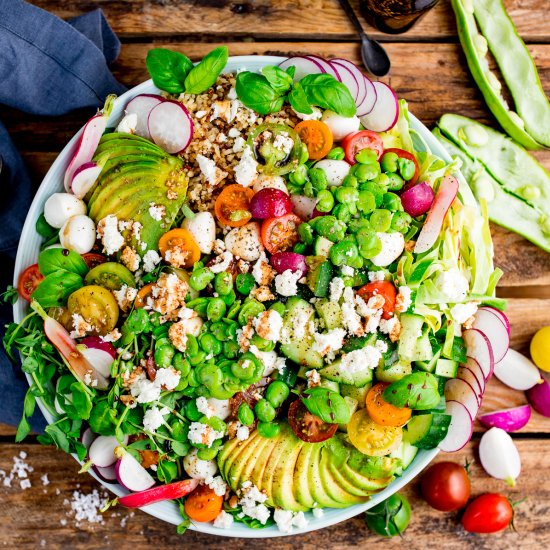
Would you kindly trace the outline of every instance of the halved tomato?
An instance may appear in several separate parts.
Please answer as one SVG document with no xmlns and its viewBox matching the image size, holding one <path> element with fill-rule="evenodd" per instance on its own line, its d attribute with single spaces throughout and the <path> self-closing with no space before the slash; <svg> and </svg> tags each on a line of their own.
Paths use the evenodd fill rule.
<svg viewBox="0 0 550 550">
<path fill-rule="evenodd" d="M 200 258 L 200 249 L 192 235 L 187 229 L 177 228 L 169 231 L 160 238 L 158 243 L 158 247 L 164 260 L 177 268 L 191 268 Z"/>
<path fill-rule="evenodd" d="M 395 286 L 390 281 L 375 281 L 365 285 L 358 290 L 357 294 L 366 301 L 374 295 L 381 295 L 385 301 L 382 307 L 383 312 L 382 316 L 385 320 L 389 320 L 393 315 L 395 309 L 396 297 L 397 292 Z"/>
<path fill-rule="evenodd" d="M 288 411 L 288 421 L 291 428 L 298 438 L 306 442 L 315 443 L 327 440 L 334 436 L 338 428 L 338 424 L 325 423 L 320 418 L 309 411 L 299 398 L 291 404 Z"/>
<path fill-rule="evenodd" d="M 233 227 L 239 227 L 245 225 L 252 217 L 250 210 L 250 202 L 254 194 L 253 190 L 238 184 L 232 184 L 224 187 L 222 191 L 216 200 L 214 209 L 216 217 L 221 224 Z"/>
<path fill-rule="evenodd" d="M 391 152 L 395 153 L 398 157 L 406 159 L 412 161 L 415 165 L 415 171 L 413 177 L 407 181 L 407 184 L 414 185 L 417 181 L 419 177 L 419 165 L 417 160 L 413 154 L 405 150 L 398 148 L 389 148 L 384 151 L 384 153 Z"/>
<path fill-rule="evenodd" d="M 199 485 L 185 500 L 184 508 L 186 513 L 190 519 L 199 522 L 206 522 L 213 521 L 221 512 L 223 504 L 223 496 L 216 495 L 215 491 L 206 485 Z"/>
<path fill-rule="evenodd" d="M 391 426 L 383 426 L 376 423 L 370 418 L 366 409 L 358 409 L 352 416 L 347 426 L 349 439 L 356 448 L 363 453 L 370 456 L 385 456 L 398 448 L 402 441 L 403 431 L 401 427 Z"/>
<path fill-rule="evenodd" d="M 82 257 L 90 270 L 107 261 L 106 257 L 100 254 L 94 253 L 84 253 Z"/>
<path fill-rule="evenodd" d="M 331 130 L 324 122 L 316 120 L 304 120 L 297 124 L 294 129 L 299 136 L 303 143 L 305 143 L 308 149 L 309 159 L 314 160 L 319 160 L 325 157 L 331 149 L 333 144 L 333 138 Z"/>
<path fill-rule="evenodd" d="M 141 308 L 145 306 L 148 297 L 152 295 L 152 290 L 154 286 L 153 282 L 145 285 L 138 291 L 134 304 L 135 308 Z"/>
<path fill-rule="evenodd" d="M 392 426 L 402 426 L 406 424 L 411 417 L 411 409 L 405 407 L 401 408 L 386 402 L 383 398 L 383 392 L 389 384 L 383 383 L 376 384 L 368 391 L 366 399 L 366 409 L 371 419 L 379 425 Z"/>
<path fill-rule="evenodd" d="M 18 292 L 22 298 L 30 302 L 31 300 L 31 295 L 45 277 L 39 271 L 38 264 L 33 264 L 25 269 L 19 278 L 18 285 Z"/>
<path fill-rule="evenodd" d="M 264 247 L 272 254 L 291 250 L 295 244 L 299 241 L 298 226 L 302 223 L 302 219 L 293 213 L 276 218 L 268 218 L 262 223 L 261 232 L 261 237 Z"/>
<path fill-rule="evenodd" d="M 384 152 L 384 147 L 383 142 L 379 134 L 370 130 L 361 130 L 348 135 L 343 139 L 342 143 L 345 153 L 345 160 L 350 164 L 356 164 L 355 156 L 364 149 L 371 149 L 376 151 L 378 161 L 381 158 Z"/>
</svg>

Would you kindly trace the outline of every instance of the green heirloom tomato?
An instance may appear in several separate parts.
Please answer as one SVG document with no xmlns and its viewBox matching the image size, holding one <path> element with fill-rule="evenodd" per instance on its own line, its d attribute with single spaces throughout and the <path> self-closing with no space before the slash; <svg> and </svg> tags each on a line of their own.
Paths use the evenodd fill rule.
<svg viewBox="0 0 550 550">
<path fill-rule="evenodd" d="M 365 520 L 368 527 L 375 533 L 385 537 L 401 536 L 408 526 L 410 521 L 411 509 L 408 499 L 403 495 L 396 493 L 383 502 L 373 507 L 365 513 Z"/>
<path fill-rule="evenodd" d="M 118 305 L 112 293 L 108 290 L 100 286 L 94 285 L 90 285 L 81 288 L 70 295 L 68 301 L 68 308 L 71 315 L 78 314 L 88 323 L 92 326 L 92 330 L 87 334 L 96 335 L 104 335 L 112 331 L 115 327 L 118 321 L 119 311 Z"/>
<path fill-rule="evenodd" d="M 105 262 L 90 270 L 85 277 L 85 285 L 97 285 L 108 289 L 109 290 L 119 290 L 123 285 L 127 285 L 129 287 L 135 287 L 136 283 L 133 275 L 124 265 L 114 262 Z"/>
</svg>

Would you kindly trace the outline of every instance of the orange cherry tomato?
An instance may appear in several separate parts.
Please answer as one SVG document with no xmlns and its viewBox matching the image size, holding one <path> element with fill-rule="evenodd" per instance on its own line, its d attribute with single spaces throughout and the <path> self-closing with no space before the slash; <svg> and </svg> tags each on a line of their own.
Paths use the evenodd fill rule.
<svg viewBox="0 0 550 550">
<path fill-rule="evenodd" d="M 407 423 L 411 416 L 411 410 L 405 407 L 403 408 L 396 407 L 388 403 L 384 400 L 382 395 L 385 389 L 390 384 L 382 383 L 378 383 L 371 388 L 367 394 L 366 401 L 366 408 L 370 417 L 375 423 L 380 425 L 397 427 L 402 426 Z"/>
<path fill-rule="evenodd" d="M 245 225 L 252 217 L 250 210 L 250 202 L 255 192 L 250 188 L 244 187 L 238 184 L 232 184 L 224 187 L 222 191 L 216 200 L 214 209 L 216 217 L 221 224 L 233 227 L 239 227 Z"/>
<path fill-rule="evenodd" d="M 179 228 L 168 231 L 160 238 L 158 243 L 158 247 L 163 258 L 175 267 L 191 268 L 200 258 L 200 250 L 195 240 L 192 235 L 187 229 Z"/>
<path fill-rule="evenodd" d="M 358 295 L 366 301 L 374 295 L 381 295 L 385 301 L 382 307 L 383 312 L 382 317 L 386 320 L 391 318 L 395 309 L 396 295 L 397 294 L 395 286 L 390 281 L 377 281 L 366 284 L 357 291 Z"/>
<path fill-rule="evenodd" d="M 138 292 L 134 304 L 135 308 L 141 308 L 145 306 L 147 298 L 152 294 L 152 290 L 154 285 L 153 283 L 145 284 Z"/>
<path fill-rule="evenodd" d="M 24 299 L 30 302 L 31 300 L 31 295 L 45 277 L 39 271 L 38 264 L 33 264 L 25 269 L 19 277 L 18 288 L 19 295 Z"/>
<path fill-rule="evenodd" d="M 417 160 L 415 156 L 407 151 L 399 148 L 389 148 L 384 150 L 384 153 L 389 152 L 395 153 L 398 157 L 403 158 L 409 160 L 413 162 L 415 166 L 415 171 L 413 177 L 407 181 L 408 184 L 413 185 L 416 183 L 419 177 L 419 165 Z"/>
<path fill-rule="evenodd" d="M 323 122 L 316 120 L 304 120 L 297 124 L 294 129 L 301 139 L 306 144 L 309 155 L 309 159 L 314 160 L 319 160 L 325 157 L 331 149 L 333 145 L 333 136 L 329 127 Z"/>
<path fill-rule="evenodd" d="M 261 237 L 264 247 L 272 254 L 289 250 L 299 241 L 298 226 L 302 223 L 302 219 L 293 213 L 290 213 L 284 216 L 276 218 L 269 218 L 264 221 L 261 228 Z"/>
<path fill-rule="evenodd" d="M 223 497 L 215 494 L 214 490 L 205 485 L 200 485 L 186 498 L 184 508 L 186 513 L 190 519 L 199 522 L 207 522 L 212 521 L 218 516 L 222 509 L 223 501 Z"/>
</svg>

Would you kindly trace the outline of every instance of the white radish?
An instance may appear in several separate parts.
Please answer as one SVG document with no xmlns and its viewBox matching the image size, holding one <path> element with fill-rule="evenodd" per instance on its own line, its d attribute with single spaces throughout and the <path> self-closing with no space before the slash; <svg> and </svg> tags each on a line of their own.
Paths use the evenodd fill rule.
<svg viewBox="0 0 550 550">
<path fill-rule="evenodd" d="M 96 436 L 88 426 L 82 433 L 80 438 L 82 443 L 86 448 L 86 449 L 90 449 L 89 448 L 96 437 Z"/>
<path fill-rule="evenodd" d="M 464 380 L 457 378 L 447 380 L 445 387 L 445 399 L 448 401 L 457 401 L 463 404 L 468 411 L 472 419 L 477 415 L 481 401 L 476 394 L 475 390 Z"/>
<path fill-rule="evenodd" d="M 186 218 L 184 222 L 183 227 L 191 233 L 195 240 L 202 254 L 211 254 L 216 236 L 216 222 L 211 212 L 200 212 L 195 214 L 193 218 Z"/>
<path fill-rule="evenodd" d="M 494 368 L 494 357 L 491 345 L 487 337 L 480 331 L 476 329 L 468 329 L 463 332 L 463 338 L 465 342 L 467 350 L 467 356 L 475 359 L 482 371 L 486 382 L 489 379 L 493 372 Z"/>
<path fill-rule="evenodd" d="M 479 403 L 481 403 L 484 391 L 484 385 L 482 387 L 477 377 L 472 370 L 464 366 L 460 366 L 458 370 L 457 377 L 458 379 L 463 380 L 469 384 L 475 392 Z"/>
<path fill-rule="evenodd" d="M 455 401 L 447 401 L 446 406 L 446 414 L 451 415 L 451 420 L 446 437 L 442 440 L 438 446 L 443 452 L 455 452 L 463 448 L 471 439 L 473 431 L 473 420 L 467 409 L 462 403 Z"/>
<path fill-rule="evenodd" d="M 98 372 L 105 378 L 110 378 L 110 370 L 111 366 L 114 361 L 113 357 L 107 352 L 101 349 L 88 347 L 80 350 L 84 357 L 94 368 Z"/>
<path fill-rule="evenodd" d="M 267 188 L 272 188 L 277 189 L 282 191 L 287 195 L 289 194 L 284 178 L 280 176 L 276 175 L 269 175 L 260 173 L 255 180 L 253 184 L 253 189 L 256 194 L 261 190 Z"/>
<path fill-rule="evenodd" d="M 105 436 L 99 435 L 92 443 L 89 449 L 89 458 L 94 465 L 100 467 L 107 467 L 112 465 L 116 462 L 117 458 L 115 455 L 115 450 L 121 443 L 115 436 Z M 126 446 L 128 439 L 126 435 L 122 443 Z"/>
<path fill-rule="evenodd" d="M 345 70 L 349 71 L 355 80 L 357 88 L 357 93 L 355 97 L 356 106 L 359 108 L 361 106 L 367 95 L 367 86 L 371 87 L 373 92 L 374 88 L 371 82 L 364 75 L 360 68 L 349 60 L 340 58 L 335 58 L 330 61 L 331 65 L 335 65 L 342 78 L 342 82 L 345 84 L 346 77 L 344 75 Z M 376 97 L 375 91 L 374 93 L 374 101 Z M 368 95 L 372 98 L 372 93 Z M 371 104 L 370 108 L 372 108 Z"/>
<path fill-rule="evenodd" d="M 61 245 L 65 248 L 83 254 L 89 252 L 94 246 L 96 239 L 95 225 L 92 219 L 85 215 L 76 215 L 68 219 L 63 225 L 60 230 L 59 236 Z"/>
<path fill-rule="evenodd" d="M 156 144 L 170 154 L 180 153 L 187 148 L 191 141 L 193 136 L 193 123 L 190 115 L 186 108 L 180 103 L 176 101 L 166 100 L 153 108 L 150 113 L 148 119 L 148 129 L 152 139 Z"/>
<path fill-rule="evenodd" d="M 312 198 L 301 195 L 292 195 L 291 200 L 294 206 L 294 213 L 304 220 L 308 220 L 312 217 L 317 201 L 315 198 Z"/>
<path fill-rule="evenodd" d="M 381 82 L 374 82 L 373 85 L 376 92 L 376 101 L 370 112 L 361 116 L 361 122 L 365 128 L 377 132 L 382 132 L 391 129 L 397 122 L 399 115 L 399 105 L 397 96 L 393 90 L 387 85 Z M 358 111 L 358 115 L 363 111 L 363 105 Z"/>
<path fill-rule="evenodd" d="M 146 139 L 150 139 L 150 135 L 148 127 L 148 118 L 150 113 L 153 108 L 165 100 L 159 95 L 141 94 L 133 98 L 126 106 L 125 111 L 127 115 L 134 114 L 137 116 L 137 123 L 135 127 L 135 134 Z"/>
<path fill-rule="evenodd" d="M 86 214 L 87 209 L 84 201 L 70 193 L 53 193 L 47 200 L 44 206 L 44 216 L 48 224 L 56 228 L 61 228 L 69 218 L 78 215 Z"/>
<path fill-rule="evenodd" d="M 356 116 L 348 117 L 344 117 L 327 109 L 323 114 L 321 121 L 327 125 L 331 131 L 334 141 L 341 141 L 349 134 L 358 130 L 360 126 L 360 119 Z"/>
<path fill-rule="evenodd" d="M 312 60 L 321 66 L 324 73 L 329 74 L 335 78 L 339 81 L 341 81 L 340 74 L 338 68 L 329 61 L 325 59 L 315 55 L 307 55 L 306 57 Z"/>
<path fill-rule="evenodd" d="M 107 467 L 92 466 L 92 469 L 102 481 L 104 481 L 108 483 L 112 483 L 117 481 L 116 468 L 114 464 Z"/>
<path fill-rule="evenodd" d="M 303 56 L 297 56 L 286 59 L 278 65 L 281 69 L 285 70 L 292 66 L 295 66 L 294 83 L 309 74 L 315 74 L 324 73 L 325 71 L 321 65 L 315 60 L 311 58 Z"/>
<path fill-rule="evenodd" d="M 138 121 L 138 116 L 134 113 L 126 113 L 117 126 L 115 131 L 119 133 L 124 133 L 133 134 L 135 133 Z"/>
<path fill-rule="evenodd" d="M 493 427 L 483 434 L 480 441 L 479 450 L 480 462 L 487 473 L 494 478 L 505 480 L 511 487 L 515 486 L 515 481 L 520 474 L 521 470 L 521 459 L 517 448 L 509 434 L 502 429 L 497 427 Z"/>
<path fill-rule="evenodd" d="M 119 460 L 115 463 L 115 469 L 117 478 L 120 484 L 127 488 L 128 490 L 136 492 L 143 491 L 151 487 L 155 484 L 155 480 L 139 462 L 129 453 L 121 447 L 116 447 L 115 453 Z"/>
<path fill-rule="evenodd" d="M 466 362 L 463 367 L 464 368 L 470 370 L 476 378 L 480 388 L 483 395 L 486 387 L 486 381 L 483 369 L 481 367 L 477 361 L 473 357 L 468 357 Z"/>
<path fill-rule="evenodd" d="M 520 353 L 512 349 L 508 349 L 507 353 L 501 361 L 495 364 L 494 369 L 494 373 L 497 378 L 506 385 L 516 390 L 525 391 L 542 382 L 542 378 L 539 370 L 531 361 Z"/>
<path fill-rule="evenodd" d="M 376 236 L 380 239 L 382 246 L 382 250 L 370 260 L 373 264 L 380 267 L 384 267 L 389 265 L 401 255 L 405 246 L 405 242 L 403 234 L 398 232 L 390 233 L 379 232 Z"/>
<path fill-rule="evenodd" d="M 498 309 L 491 306 L 483 306 L 478 309 L 480 310 L 484 310 L 489 311 L 493 314 L 497 316 L 503 323 L 505 326 L 508 333 L 508 335 L 510 335 L 511 329 L 509 320 L 507 316 L 503 312 Z"/>
<path fill-rule="evenodd" d="M 494 355 L 494 362 L 497 363 L 503 359 L 508 350 L 510 341 L 508 332 L 505 325 L 499 316 L 495 315 L 491 310 L 479 309 L 475 316 L 474 322 L 472 326 L 483 333 L 488 339 L 491 345 Z"/>
<path fill-rule="evenodd" d="M 346 161 L 342 160 L 325 159 L 315 163 L 315 168 L 322 169 L 326 176 L 329 186 L 340 186 L 343 182 L 345 178 L 349 173 L 351 166 Z"/>
<path fill-rule="evenodd" d="M 365 94 L 362 101 L 359 103 L 357 103 L 357 115 L 360 117 L 368 115 L 372 112 L 377 102 L 378 97 L 378 93 L 377 89 L 374 84 L 367 76 L 363 75 L 363 79 L 365 88 Z"/>
<path fill-rule="evenodd" d="M 339 77 L 339 81 L 343 83 L 347 87 L 355 101 L 357 105 L 357 102 L 360 93 L 358 81 L 356 77 L 352 71 L 348 66 L 342 64 L 337 61 L 330 60 L 329 62 L 333 69 L 338 73 Z M 364 95 L 364 92 L 365 91 L 361 90 L 361 99 Z"/>
<path fill-rule="evenodd" d="M 88 162 L 79 167 L 75 172 L 71 184 L 71 190 L 74 195 L 80 199 L 84 198 L 86 194 L 90 191 L 94 185 L 102 170 L 102 167 L 97 165 L 95 162 Z"/>
</svg>

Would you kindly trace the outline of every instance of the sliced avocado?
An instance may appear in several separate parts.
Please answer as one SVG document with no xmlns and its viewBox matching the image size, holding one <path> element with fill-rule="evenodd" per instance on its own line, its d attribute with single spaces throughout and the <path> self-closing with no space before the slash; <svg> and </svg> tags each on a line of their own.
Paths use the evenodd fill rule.
<svg viewBox="0 0 550 550">
<path fill-rule="evenodd" d="M 342 476 L 354 485 L 367 493 L 376 492 L 381 490 L 387 486 L 393 479 L 392 477 L 377 479 L 366 477 L 351 469 L 348 464 L 344 464 L 340 470 Z"/>
<path fill-rule="evenodd" d="M 312 455 L 310 458 L 308 470 L 308 478 L 310 491 L 316 507 L 326 508 L 327 507 L 338 508 L 342 507 L 340 503 L 329 496 L 325 489 L 320 476 L 320 469 L 321 451 L 324 445 L 319 443 L 315 444 L 315 447 Z"/>
<path fill-rule="evenodd" d="M 233 454 L 238 447 L 241 442 L 236 438 L 234 438 L 229 440 L 223 445 L 216 458 L 220 472 L 224 478 L 226 477 L 224 473 L 226 464 L 228 459 L 232 458 Z"/>
<path fill-rule="evenodd" d="M 254 460 L 254 457 L 259 446 L 266 441 L 255 431 L 247 440 L 243 441 L 243 449 L 236 457 L 226 469 L 227 479 L 231 487 L 239 488 L 246 479 L 243 474 L 243 472 L 246 468 L 247 464 Z"/>
<path fill-rule="evenodd" d="M 291 445 L 291 449 L 288 453 L 284 461 L 279 461 L 277 465 L 273 476 L 270 499 L 274 506 L 294 511 L 307 511 L 308 508 L 295 499 L 293 492 L 293 476 L 297 462 L 298 457 L 306 443 L 294 437 Z"/>
<path fill-rule="evenodd" d="M 230 484 L 229 473 L 232 465 L 235 460 L 238 460 L 239 455 L 244 452 L 247 447 L 245 443 L 240 441 L 236 438 L 234 438 L 227 443 L 233 443 L 236 439 L 237 443 L 235 445 L 231 445 L 228 454 L 224 456 L 223 464 L 218 461 L 220 472 L 226 481 Z"/>
<path fill-rule="evenodd" d="M 293 490 L 295 499 L 306 508 L 309 509 L 313 508 L 315 502 L 310 491 L 309 478 L 309 466 L 310 460 L 314 453 L 317 444 L 309 443 L 305 443 L 297 459 L 293 476 Z"/>
<path fill-rule="evenodd" d="M 254 442 L 250 445 L 252 449 L 252 453 L 246 457 L 244 454 L 240 456 L 244 464 L 242 470 L 241 470 L 237 479 L 235 479 L 236 487 L 241 487 L 244 482 L 249 480 L 256 463 L 256 458 L 264 449 L 266 447 L 273 445 L 273 440 L 259 436 L 258 436 Z M 232 488 L 233 486 L 233 479 L 232 481 Z"/>
<path fill-rule="evenodd" d="M 339 469 L 333 461 L 329 461 L 329 467 L 330 471 L 333 477 L 345 490 L 353 495 L 357 496 L 362 497 L 368 496 L 372 492 L 363 489 L 356 484 L 357 483 L 352 483 L 349 479 L 344 476 L 340 467 Z"/>
<path fill-rule="evenodd" d="M 269 444 L 264 446 L 256 457 L 254 466 L 250 474 L 249 481 L 260 489 L 260 485 L 263 477 L 266 466 L 271 456 L 276 451 L 279 441 L 279 437 L 263 439 L 268 439 Z"/>
</svg>

